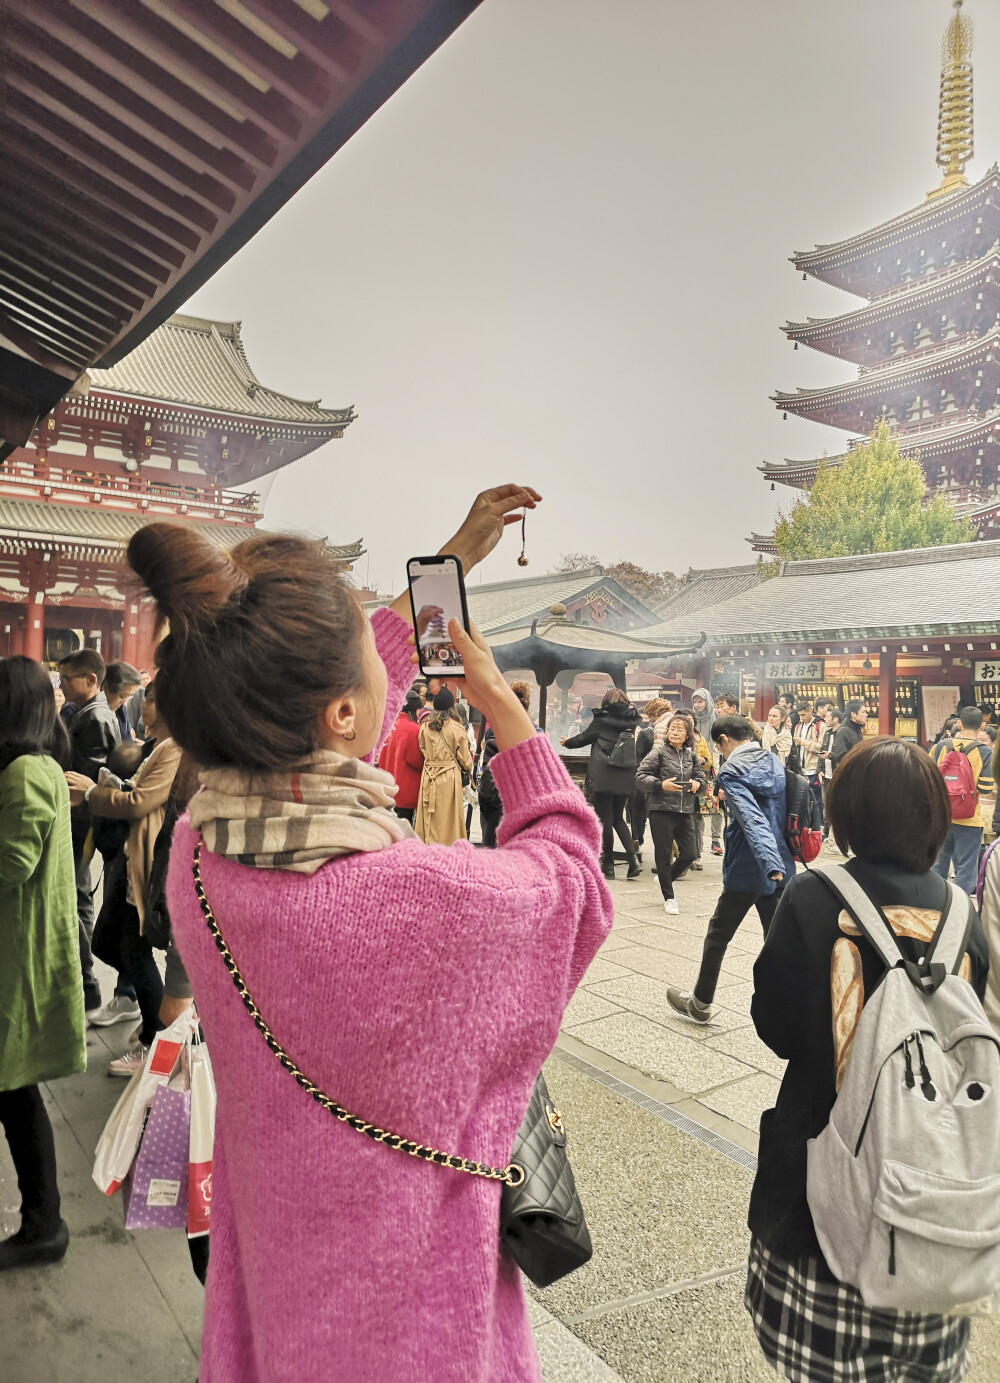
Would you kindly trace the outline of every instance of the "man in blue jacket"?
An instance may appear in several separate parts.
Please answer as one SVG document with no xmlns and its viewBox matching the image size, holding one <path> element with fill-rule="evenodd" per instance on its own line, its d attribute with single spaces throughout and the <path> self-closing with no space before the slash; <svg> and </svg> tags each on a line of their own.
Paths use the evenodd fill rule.
<svg viewBox="0 0 1000 1383">
<path fill-rule="evenodd" d="M 786 803 L 784 768 L 778 757 L 757 743 L 750 722 L 740 715 L 724 715 L 715 721 L 710 732 L 723 760 L 717 781 L 728 808 L 723 869 L 723 890 L 709 924 L 699 975 L 692 993 L 671 987 L 666 992 L 671 1007 L 680 1015 L 700 1024 L 708 1022 L 726 948 L 752 906 L 756 908 L 766 936 L 785 882 L 795 874 L 795 864 L 784 838 Z"/>
</svg>

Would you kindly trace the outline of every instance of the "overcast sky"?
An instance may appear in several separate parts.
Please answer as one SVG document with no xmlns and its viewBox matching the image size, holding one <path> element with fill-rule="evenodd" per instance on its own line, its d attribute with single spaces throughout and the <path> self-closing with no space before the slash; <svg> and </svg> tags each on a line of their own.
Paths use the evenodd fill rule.
<svg viewBox="0 0 1000 1383">
<path fill-rule="evenodd" d="M 366 541 L 373 586 L 399 589 L 406 559 L 445 541 L 479 488 L 508 480 L 531 483 L 546 497 L 526 526 L 532 575 L 571 550 L 673 571 L 750 561 L 749 531 L 768 531 L 788 491 L 772 493 L 757 468 L 765 458 L 810 457 L 837 450 L 844 434 L 775 412 L 770 392 L 849 378 L 853 368 L 790 344 L 778 329 L 784 321 L 845 311 L 858 300 L 795 274 L 789 254 L 860 231 L 918 204 L 941 177 L 934 164 L 941 36 L 952 11 L 947 0 L 488 0 L 253 241 L 184 307 L 194 314 L 241 321 L 249 360 L 265 384 L 359 413 L 344 437 L 278 474 L 268 497 L 265 524 Z M 975 24 L 976 155 L 968 176 L 979 177 L 1000 155 L 1000 84 L 988 77 L 1000 45 L 1000 7 L 995 0 L 965 0 Z M 485 581 L 519 575 L 510 534 L 481 570 Z"/>
</svg>

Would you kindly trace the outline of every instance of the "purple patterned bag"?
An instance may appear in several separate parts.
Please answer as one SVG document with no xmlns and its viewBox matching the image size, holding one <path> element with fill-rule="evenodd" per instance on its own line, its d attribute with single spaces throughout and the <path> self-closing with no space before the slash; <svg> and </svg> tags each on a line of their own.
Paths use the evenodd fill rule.
<svg viewBox="0 0 1000 1383">
<path fill-rule="evenodd" d="M 125 1224 L 127 1229 L 153 1229 L 186 1228 L 187 1219 L 190 1106 L 190 1090 L 174 1090 L 163 1084 L 155 1091 L 137 1155 L 123 1185 Z"/>
</svg>

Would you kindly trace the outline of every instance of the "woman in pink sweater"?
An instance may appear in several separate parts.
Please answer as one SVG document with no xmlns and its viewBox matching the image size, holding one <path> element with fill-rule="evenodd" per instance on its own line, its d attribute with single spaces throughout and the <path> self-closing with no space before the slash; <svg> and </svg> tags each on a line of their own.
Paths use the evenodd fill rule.
<svg viewBox="0 0 1000 1383">
<path fill-rule="evenodd" d="M 203 886 L 219 928 L 268 1027 L 299 1067 L 326 1095 L 381 1129 L 490 1166 L 505 1167 L 539 1067 L 555 1042 L 565 1006 L 610 926 L 613 909 L 599 869 L 597 820 L 499 673 L 481 636 L 450 627 L 467 666 L 466 695 L 490 720 L 500 749 L 491 766 L 505 806 L 498 851 L 424 845 L 391 811 L 394 783 L 371 762 L 410 685 L 412 641 L 404 598 L 369 621 L 321 549 L 296 539 L 258 534 L 223 557 L 188 530 L 155 523 L 133 537 L 128 555 L 171 627 L 157 654 L 159 697 L 177 740 L 203 767 L 201 791 L 175 830 L 168 887 L 171 920 L 204 1023 L 218 1085 L 211 1242 L 200 1383 L 319 1383 L 379 1376 L 449 1383 L 519 1383 L 540 1378 L 520 1275 L 498 1246 L 500 1184 L 409 1156 L 341 1124 L 296 1084 L 257 1031 L 212 938 L 192 882 L 192 858 L 200 836 Z M 539 500 L 534 491 L 507 486 L 481 495 L 447 550 L 469 571 L 496 543 L 514 510 Z"/>
</svg>

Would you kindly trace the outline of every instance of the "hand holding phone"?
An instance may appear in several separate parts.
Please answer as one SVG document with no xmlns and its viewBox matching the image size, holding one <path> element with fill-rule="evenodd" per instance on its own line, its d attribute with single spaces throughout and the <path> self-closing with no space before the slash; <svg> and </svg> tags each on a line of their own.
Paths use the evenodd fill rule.
<svg viewBox="0 0 1000 1383">
<path fill-rule="evenodd" d="M 465 671 L 461 655 L 448 630 L 449 621 L 456 619 L 467 632 L 469 621 L 462 565 L 457 557 L 444 554 L 440 556 L 413 558 L 407 562 L 408 583 L 419 668 L 425 676 L 448 677 L 465 677 Z"/>
</svg>

